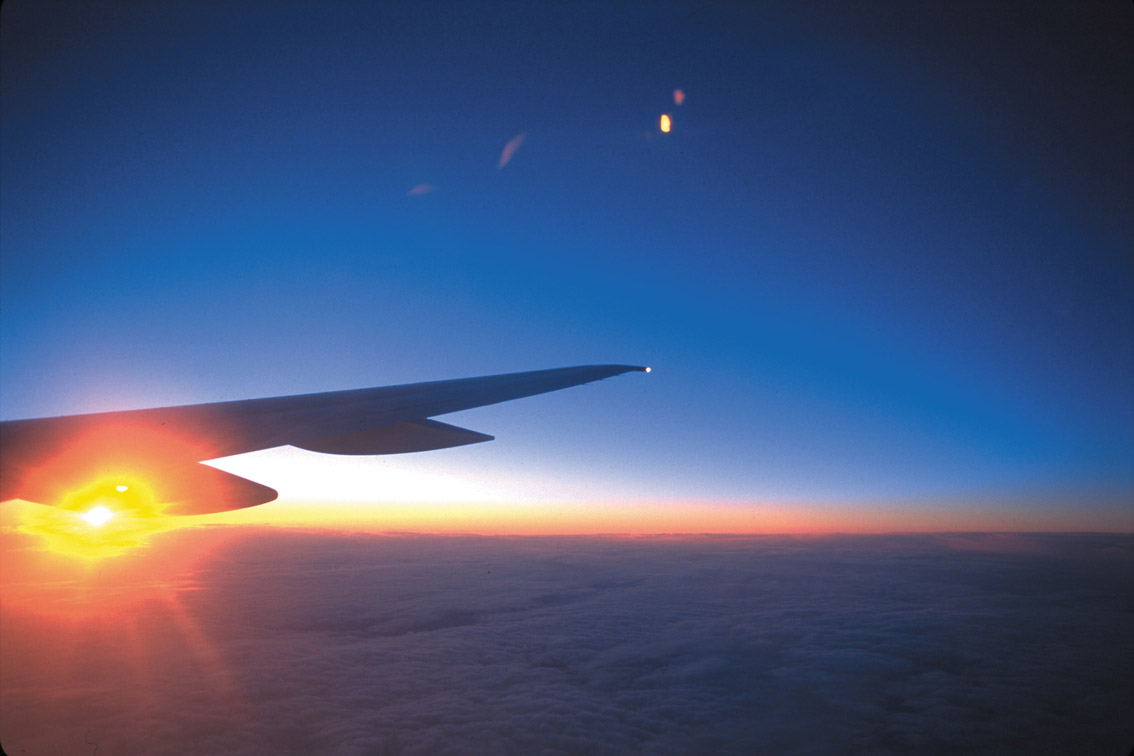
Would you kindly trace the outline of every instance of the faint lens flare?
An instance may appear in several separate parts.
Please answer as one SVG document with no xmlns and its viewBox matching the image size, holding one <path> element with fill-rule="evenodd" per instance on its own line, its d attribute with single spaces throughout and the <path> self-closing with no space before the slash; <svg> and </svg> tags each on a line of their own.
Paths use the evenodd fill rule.
<svg viewBox="0 0 1134 756">
<path fill-rule="evenodd" d="M 523 142 L 526 136 L 526 132 L 521 132 L 512 138 L 504 147 L 499 159 L 498 170 L 503 169 L 510 161 Z"/>
<path fill-rule="evenodd" d="M 680 106 L 682 105 L 685 99 L 685 94 L 682 89 L 679 88 L 674 90 L 673 96 L 675 105 Z"/>
<path fill-rule="evenodd" d="M 663 113 L 660 118 L 659 126 L 660 130 L 664 133 L 669 133 L 671 130 L 671 119 L 669 115 Z"/>
<path fill-rule="evenodd" d="M 415 186 L 407 192 L 407 196 L 417 196 L 426 195 L 436 191 L 436 186 L 429 183 L 423 183 Z"/>
</svg>

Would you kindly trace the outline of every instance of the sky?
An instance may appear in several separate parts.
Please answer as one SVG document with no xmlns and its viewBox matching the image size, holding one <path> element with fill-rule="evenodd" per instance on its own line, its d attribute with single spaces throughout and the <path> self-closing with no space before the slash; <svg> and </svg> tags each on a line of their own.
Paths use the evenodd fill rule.
<svg viewBox="0 0 1134 756">
<path fill-rule="evenodd" d="M 275 396 L 602 363 L 652 366 L 608 381 L 441 417 L 497 440 L 429 453 L 353 459 L 280 448 L 211 462 L 281 491 L 277 502 L 203 517 L 117 516 L 96 527 L 68 509 L 21 501 L 0 503 L 0 736 L 7 753 L 454 754 L 1127 753 L 1133 689 L 1134 508 L 1134 228 L 1131 217 L 1131 4 L 1103 2 L 462 2 L 9 0 L 0 7 L 0 412 L 2 420 Z"/>
<path fill-rule="evenodd" d="M 498 438 L 470 448 L 370 460 L 331 459 L 287 449 L 217 463 L 281 490 L 281 501 L 244 515 L 248 524 L 301 516 L 331 525 L 484 532 L 722 532 L 943 530 L 1131 530 L 1134 526 L 1134 313 L 1131 202 L 1130 6 L 1119 3 L 690 3 L 70 3 L 9 1 L 3 7 L 0 96 L 0 416 L 8 419 L 293 394 L 605 362 L 651 365 L 654 372 L 443 418 Z"/>
</svg>

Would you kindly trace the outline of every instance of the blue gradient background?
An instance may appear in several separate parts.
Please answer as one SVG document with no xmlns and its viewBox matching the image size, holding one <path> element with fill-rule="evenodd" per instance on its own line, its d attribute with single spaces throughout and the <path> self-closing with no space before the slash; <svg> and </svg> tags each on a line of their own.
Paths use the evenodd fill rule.
<svg viewBox="0 0 1134 756">
<path fill-rule="evenodd" d="M 586 488 L 533 484 L 525 496 L 667 501 L 809 501 L 849 509 L 867 502 L 934 508 L 960 503 L 1017 511 L 1024 530 L 1034 510 L 1117 529 L 1133 528 L 1134 450 L 1130 77 L 1134 10 L 1126 3 L 872 4 L 867 10 L 824 1 L 765 7 L 736 3 L 37 3 L 11 0 L 3 4 L 0 187 L 0 411 L 5 419 L 287 394 L 601 362 L 651 364 L 655 372 L 451 418 L 500 439 L 435 463 L 487 475 L 587 479 Z M 501 148 L 520 132 L 527 136 L 511 162 L 497 169 Z M 673 114 L 673 133 L 657 132 L 659 113 Z M 437 191 L 409 196 L 423 182 Z"/>
</svg>

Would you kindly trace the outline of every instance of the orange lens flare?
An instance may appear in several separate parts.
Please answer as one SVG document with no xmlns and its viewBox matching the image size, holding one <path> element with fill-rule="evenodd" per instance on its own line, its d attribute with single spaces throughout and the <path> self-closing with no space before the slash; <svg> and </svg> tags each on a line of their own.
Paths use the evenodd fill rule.
<svg viewBox="0 0 1134 756">
<path fill-rule="evenodd" d="M 158 427 L 125 421 L 96 427 L 77 435 L 63 446 L 60 453 L 33 467 L 19 470 L 19 479 L 10 481 L 14 497 L 84 512 L 101 503 L 115 513 L 127 508 L 147 515 L 163 511 L 169 514 L 191 514 L 228 508 L 232 493 L 223 475 L 197 462 L 224 456 L 231 451 L 222 445 Z"/>
<path fill-rule="evenodd" d="M 659 126 L 660 130 L 664 133 L 669 133 L 671 130 L 671 117 L 667 114 L 662 114 L 660 118 Z"/>
<path fill-rule="evenodd" d="M 59 504 L 59 508 L 88 514 L 95 509 L 105 510 L 112 515 L 117 512 L 131 512 L 145 516 L 160 513 L 161 508 L 157 505 L 152 488 L 140 480 L 132 478 L 129 483 L 123 482 L 120 476 L 95 480 L 83 487 L 68 491 Z"/>
<path fill-rule="evenodd" d="M 675 105 L 679 106 L 682 105 L 685 99 L 685 94 L 681 88 L 674 90 L 673 96 Z"/>
<path fill-rule="evenodd" d="M 93 480 L 106 485 L 108 492 L 120 485 L 130 486 L 132 482 L 155 484 L 160 483 L 158 473 L 182 465 L 186 459 L 203 460 L 223 455 L 197 439 L 185 438 L 161 428 L 122 421 L 94 426 L 67 439 L 66 444 L 56 444 L 62 450 L 58 455 L 45 460 L 26 473 L 17 488 L 32 500 L 55 504 L 79 491 L 88 489 Z"/>
</svg>

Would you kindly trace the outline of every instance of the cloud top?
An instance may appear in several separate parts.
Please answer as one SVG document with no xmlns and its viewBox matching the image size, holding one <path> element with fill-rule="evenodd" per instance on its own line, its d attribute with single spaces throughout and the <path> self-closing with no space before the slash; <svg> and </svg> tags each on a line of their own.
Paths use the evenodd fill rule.
<svg viewBox="0 0 1134 756">
<path fill-rule="evenodd" d="M 66 625 L 32 614 L 3 614 L 4 678 L 0 710 L 6 747 L 36 752 L 79 747 L 87 731 L 108 752 L 184 753 L 189 743 L 197 752 L 390 754 L 573 753 L 700 753 L 1121 752 L 1127 745 L 1134 643 L 1129 636 L 1134 540 L 1128 536 L 1026 536 L 1013 541 L 902 536 L 827 538 L 762 537 L 649 539 L 400 537 L 266 532 L 233 541 L 197 571 L 184 590 L 165 603 L 150 601 L 115 614 Z"/>
</svg>

